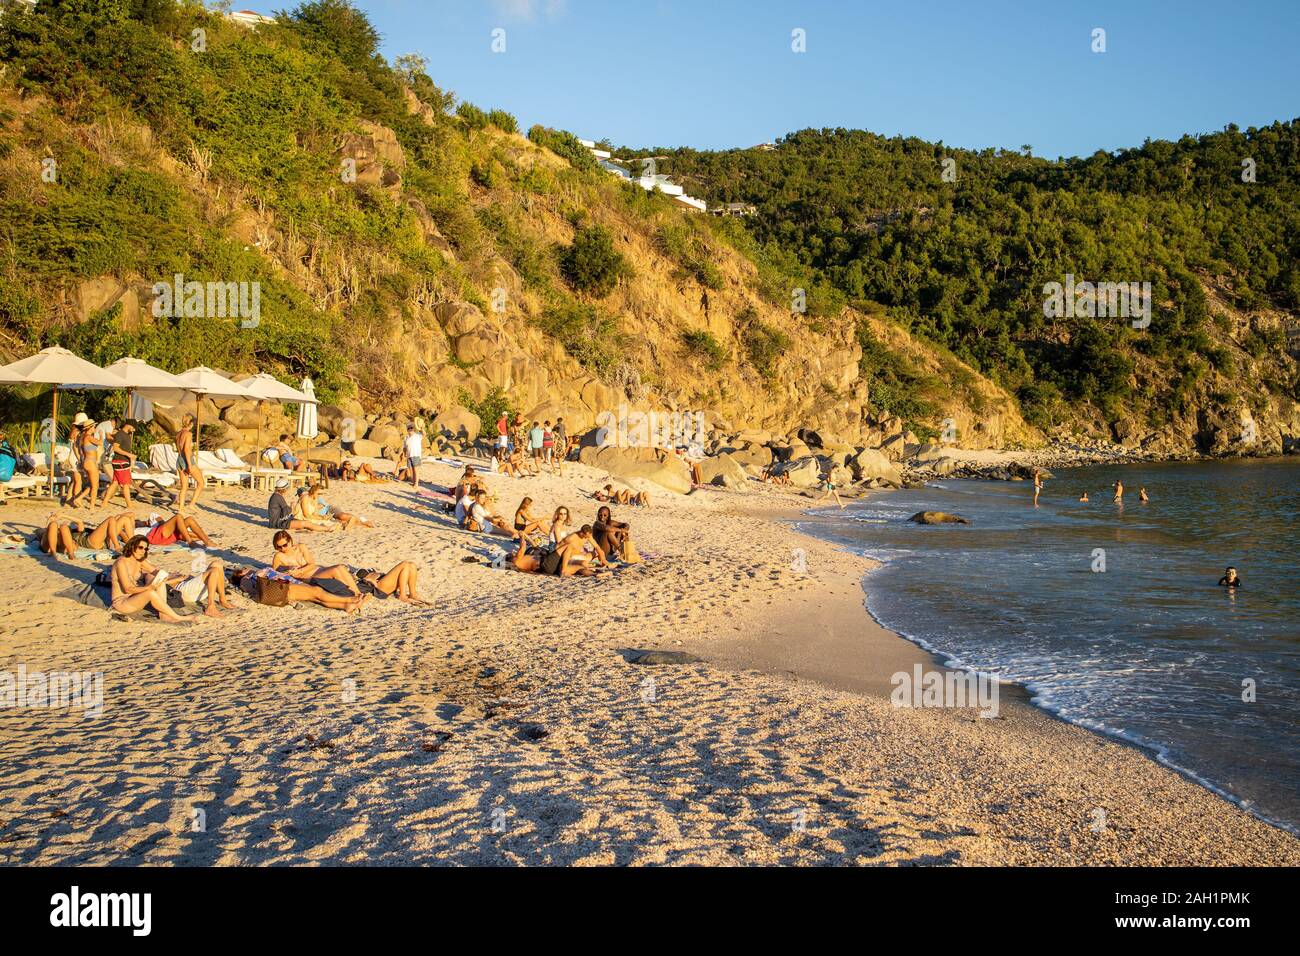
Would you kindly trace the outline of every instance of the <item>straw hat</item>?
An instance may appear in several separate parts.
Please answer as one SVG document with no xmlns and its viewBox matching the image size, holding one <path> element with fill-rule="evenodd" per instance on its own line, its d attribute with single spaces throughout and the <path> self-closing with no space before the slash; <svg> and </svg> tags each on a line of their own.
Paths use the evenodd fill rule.
<svg viewBox="0 0 1300 956">
<path fill-rule="evenodd" d="M 73 425 L 81 426 L 79 425 L 93 424 L 92 420 L 83 412 L 79 412 L 74 416 Z"/>
</svg>

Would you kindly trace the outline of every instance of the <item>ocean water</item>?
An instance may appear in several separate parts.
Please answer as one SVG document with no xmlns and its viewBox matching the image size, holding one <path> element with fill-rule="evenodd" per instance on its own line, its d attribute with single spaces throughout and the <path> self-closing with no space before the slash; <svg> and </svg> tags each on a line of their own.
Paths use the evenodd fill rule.
<svg viewBox="0 0 1300 956">
<path fill-rule="evenodd" d="M 1149 747 L 1161 760 L 1280 826 L 1300 831 L 1300 458 L 1066 469 L 1055 474 L 1034 508 L 1032 482 L 940 481 L 925 489 L 882 495 L 809 523 L 806 529 L 885 562 L 867 578 L 868 607 L 879 622 L 960 665 L 1026 685 L 1036 703 L 1071 721 Z M 970 517 L 972 525 L 920 526 L 905 519 L 926 508 Z M 1236 566 L 1244 583 L 1234 594 L 1216 584 L 1228 564 Z M 1123 505 L 1114 504 L 1111 486 L 1117 477 L 1126 485 Z M 1145 485 L 1152 501 L 1139 504 L 1138 486 Z M 1085 488 L 1092 502 L 1076 501 Z"/>
</svg>

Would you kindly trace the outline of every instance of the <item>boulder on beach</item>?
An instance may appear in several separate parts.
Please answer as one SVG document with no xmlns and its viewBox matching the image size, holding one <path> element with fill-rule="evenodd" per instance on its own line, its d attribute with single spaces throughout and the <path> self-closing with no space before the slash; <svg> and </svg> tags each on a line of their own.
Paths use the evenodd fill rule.
<svg viewBox="0 0 1300 956">
<path fill-rule="evenodd" d="M 481 429 L 481 423 L 479 418 L 476 414 L 460 405 L 456 405 L 442 412 L 434 419 L 433 426 L 434 430 L 451 438 L 473 443 L 477 438 Z"/>
<path fill-rule="evenodd" d="M 916 523 L 930 525 L 955 523 L 960 524 L 971 524 L 968 518 L 940 511 L 923 511 L 915 514 L 906 520 Z"/>
<path fill-rule="evenodd" d="M 692 476 L 688 466 L 684 460 L 657 449 L 644 447 L 634 448 L 612 446 L 604 447 L 589 446 L 580 450 L 579 459 L 581 463 L 604 471 L 617 478 L 626 480 L 637 478 L 647 480 L 667 490 L 684 494 L 689 493 L 692 487 Z"/>
<path fill-rule="evenodd" d="M 797 487 L 807 488 L 816 486 L 820 481 L 821 467 L 818 459 L 810 456 L 791 462 L 785 463 L 781 472 L 789 477 L 790 484 Z"/>
<path fill-rule="evenodd" d="M 848 464 L 858 481 L 868 481 L 872 479 L 881 479 L 895 485 L 901 485 L 903 478 L 896 466 L 884 452 L 874 449 L 864 449 L 852 458 Z"/>
<path fill-rule="evenodd" d="M 747 483 L 746 473 L 739 463 L 729 454 L 724 453 L 715 457 L 702 459 L 699 464 L 702 483 L 722 486 L 730 488 L 743 488 Z"/>
</svg>

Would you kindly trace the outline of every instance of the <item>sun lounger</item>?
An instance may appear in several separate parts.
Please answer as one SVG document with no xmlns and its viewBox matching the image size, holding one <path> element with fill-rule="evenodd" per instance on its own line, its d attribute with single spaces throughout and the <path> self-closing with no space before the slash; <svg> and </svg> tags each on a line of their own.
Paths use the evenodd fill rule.
<svg viewBox="0 0 1300 956">
<path fill-rule="evenodd" d="M 237 485 L 243 482 L 248 473 L 245 465 L 233 467 L 224 460 L 210 452 L 202 451 L 198 455 L 198 467 L 203 472 L 206 485 Z M 156 472 L 175 474 L 178 457 L 178 453 L 174 445 L 157 444 L 150 446 L 149 453 L 151 469 Z"/>
</svg>

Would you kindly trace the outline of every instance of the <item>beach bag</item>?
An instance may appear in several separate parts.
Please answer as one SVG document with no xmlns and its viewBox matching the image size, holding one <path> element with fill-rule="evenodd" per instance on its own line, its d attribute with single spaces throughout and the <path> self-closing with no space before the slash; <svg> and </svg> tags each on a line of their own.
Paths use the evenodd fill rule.
<svg viewBox="0 0 1300 956">
<path fill-rule="evenodd" d="M 638 552 L 633 542 L 629 539 L 625 539 L 622 544 L 619 557 L 625 563 L 632 564 L 639 563 L 643 560 L 641 556 Z"/>
<path fill-rule="evenodd" d="M 0 442 L 0 481 L 6 482 L 10 480 L 13 476 L 17 467 L 17 455 L 7 441 Z"/>
</svg>

